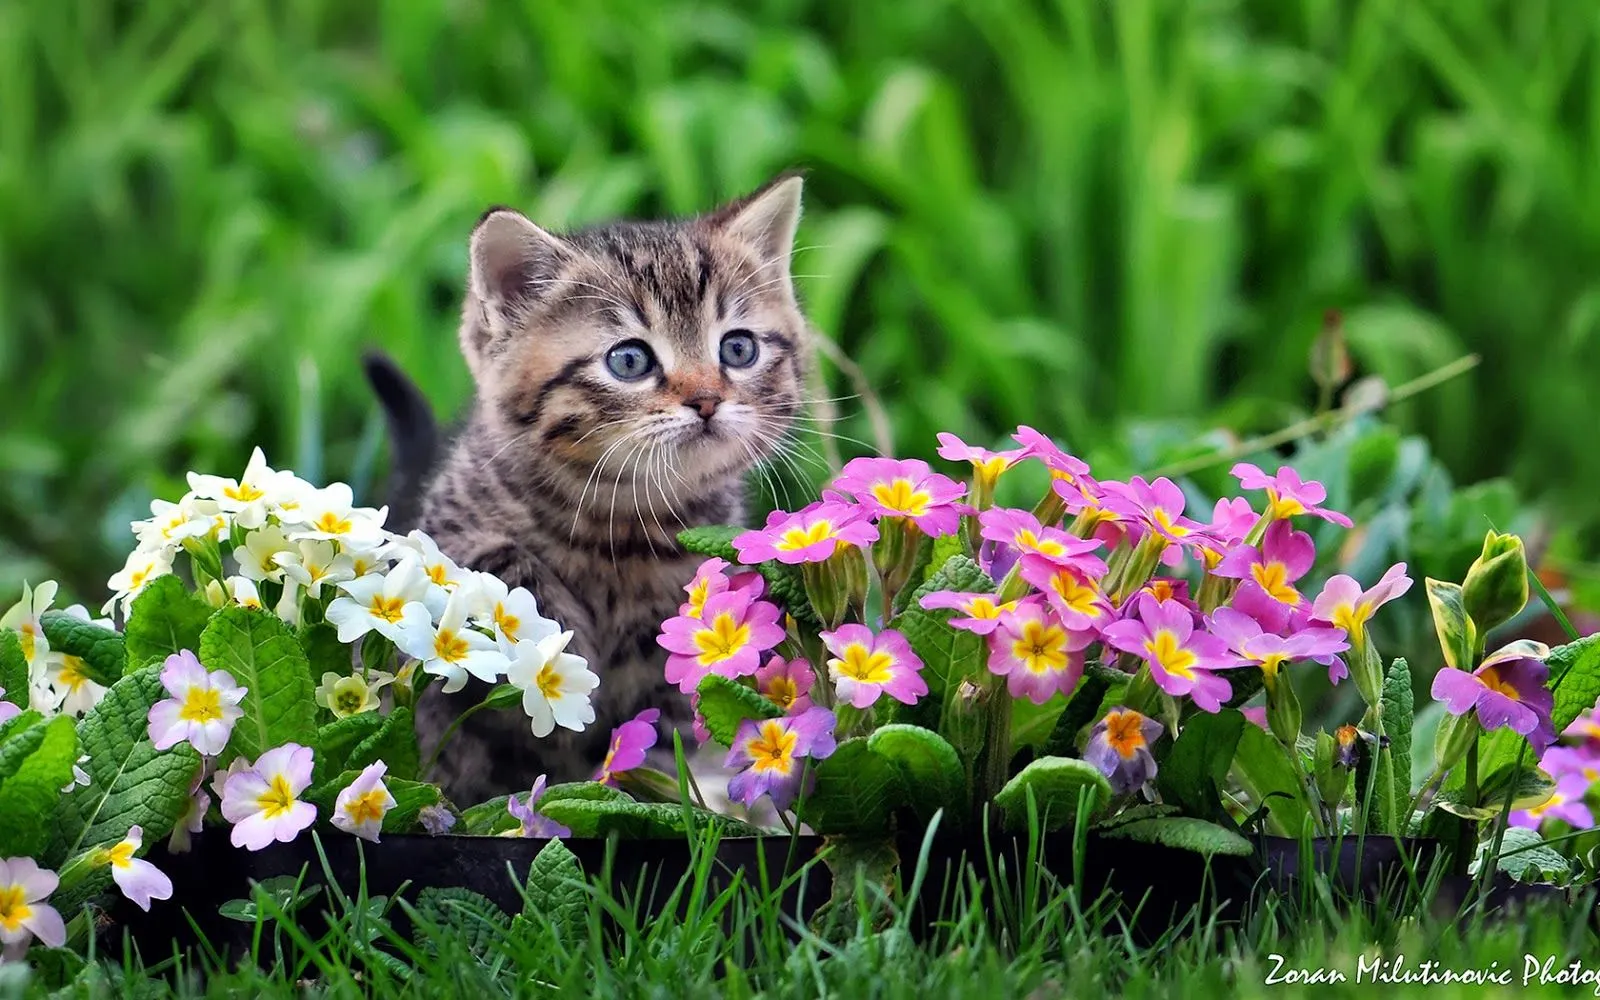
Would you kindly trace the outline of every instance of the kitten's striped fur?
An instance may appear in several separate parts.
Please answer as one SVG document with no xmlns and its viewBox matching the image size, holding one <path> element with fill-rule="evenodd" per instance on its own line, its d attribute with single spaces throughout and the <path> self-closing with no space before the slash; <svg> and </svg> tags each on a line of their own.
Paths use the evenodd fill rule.
<svg viewBox="0 0 1600 1000">
<path fill-rule="evenodd" d="M 801 403 L 804 322 L 791 285 L 789 260 L 800 204 L 800 179 L 789 176 L 708 215 L 681 222 L 619 223 L 556 237 L 511 210 L 493 210 L 481 220 L 471 239 L 471 273 L 460 332 L 462 351 L 476 381 L 476 397 L 463 429 L 434 475 L 423 500 L 421 526 L 457 562 L 533 590 L 543 612 L 576 632 L 571 650 L 587 658 L 602 681 L 595 698 L 596 720 L 582 735 L 562 729 L 537 741 L 518 712 L 480 713 L 451 741 L 434 775 L 458 803 L 526 788 L 540 772 L 555 781 L 585 778 L 601 763 L 611 728 L 646 707 L 660 707 L 665 722 L 685 727 L 689 719 L 688 700 L 662 681 L 664 654 L 655 641 L 661 621 L 674 614 L 698 559 L 679 550 L 674 535 L 685 526 L 740 522 L 745 473 L 776 449 Z M 605 367 L 608 350 L 629 340 L 643 340 L 659 359 L 656 370 L 636 383 L 619 380 Z M 477 681 L 451 697 L 432 691 L 422 700 L 420 729 L 433 735 L 485 693 Z M 736 329 L 754 333 L 760 345 L 756 364 L 742 370 L 719 363 L 720 338 Z"/>
</svg>

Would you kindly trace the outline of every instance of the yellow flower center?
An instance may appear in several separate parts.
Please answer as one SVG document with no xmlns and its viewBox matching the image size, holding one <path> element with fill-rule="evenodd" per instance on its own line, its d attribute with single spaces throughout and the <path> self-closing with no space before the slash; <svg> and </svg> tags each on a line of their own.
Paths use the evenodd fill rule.
<svg viewBox="0 0 1600 1000">
<path fill-rule="evenodd" d="M 993 456 L 987 459 L 975 460 L 972 464 L 977 478 L 984 484 L 992 489 L 1000 477 L 1010 467 L 1010 462 L 1002 456 Z"/>
<path fill-rule="evenodd" d="M 1251 569 L 1252 577 L 1269 596 L 1284 604 L 1295 605 L 1300 602 L 1300 594 L 1287 580 L 1287 566 L 1283 562 L 1274 561 L 1252 564 Z"/>
<path fill-rule="evenodd" d="M 833 536 L 833 526 L 829 520 L 819 519 L 806 528 L 794 527 L 785 531 L 774 547 L 781 551 L 799 551 Z"/>
<path fill-rule="evenodd" d="M 749 744 L 748 751 L 753 760 L 752 769 L 757 772 L 776 770 L 786 773 L 793 767 L 793 753 L 799 737 L 775 719 L 763 722 L 756 737 Z"/>
<path fill-rule="evenodd" d="M 969 617 L 982 620 L 990 620 L 998 618 L 1002 610 L 1010 610 L 1015 608 L 1015 602 L 1008 602 L 1004 607 L 1000 606 L 989 596 L 979 596 L 962 605 L 961 610 Z"/>
<path fill-rule="evenodd" d="M 455 663 L 465 658 L 470 650 L 468 642 L 457 633 L 449 629 L 441 628 L 438 632 L 434 644 L 434 651 L 437 658 L 446 662 Z"/>
<path fill-rule="evenodd" d="M 374 596 L 368 610 L 373 616 L 394 624 L 402 619 L 405 602 L 400 598 L 379 594 Z"/>
<path fill-rule="evenodd" d="M 1259 660 L 1259 666 L 1263 673 L 1265 682 L 1271 687 L 1275 686 L 1275 682 L 1279 671 L 1289 658 L 1281 653 L 1272 653 Z"/>
<path fill-rule="evenodd" d="M 258 798 L 257 804 L 265 819 L 271 820 L 290 811 L 297 802 L 284 774 L 276 774 L 271 780 L 268 791 Z"/>
<path fill-rule="evenodd" d="M 869 652 L 866 646 L 856 643 L 848 646 L 841 660 L 837 661 L 839 671 L 846 676 L 864 683 L 875 684 L 885 684 L 893 679 L 893 658 L 886 652 Z"/>
<path fill-rule="evenodd" d="M 1305 507 L 1298 500 L 1282 497 L 1275 489 L 1269 488 L 1266 491 L 1268 499 L 1268 509 L 1267 514 L 1270 519 L 1284 520 L 1305 513 Z"/>
<path fill-rule="evenodd" d="M 1013 643 L 1012 654 L 1031 674 L 1042 674 L 1061 671 L 1065 668 L 1068 660 L 1066 631 L 1061 626 L 1034 620 L 1025 622 L 1021 633 Z"/>
<path fill-rule="evenodd" d="M 219 721 L 222 717 L 221 693 L 214 689 L 195 686 L 189 689 L 180 708 L 179 717 L 182 721 L 203 724 Z"/>
<path fill-rule="evenodd" d="M 1018 548 L 1033 551 L 1051 557 L 1059 557 L 1065 555 L 1067 549 L 1060 541 L 1053 539 L 1042 539 L 1031 529 L 1024 528 L 1015 535 L 1015 541 Z"/>
<path fill-rule="evenodd" d="M 343 535 L 349 533 L 353 527 L 352 521 L 348 518 L 342 517 L 330 511 L 321 514 L 312 524 L 314 529 L 323 533 L 335 535 Z"/>
<path fill-rule="evenodd" d="M 353 676 L 339 680 L 334 686 L 329 708 L 336 716 L 344 717 L 360 713 L 368 707 L 369 693 L 368 687 L 362 678 Z"/>
<path fill-rule="evenodd" d="M 793 704 L 798 696 L 798 688 L 793 679 L 787 676 L 780 676 L 772 679 L 766 688 L 765 697 L 780 708 L 786 710 Z"/>
<path fill-rule="evenodd" d="M 135 847 L 130 841 L 125 840 L 104 851 L 104 862 L 114 867 L 121 868 L 130 867 Z"/>
<path fill-rule="evenodd" d="M 710 666 L 724 661 L 736 655 L 748 643 L 750 636 L 750 626 L 736 622 L 731 613 L 723 612 L 718 615 L 710 625 L 695 632 L 693 641 L 699 650 L 698 663 L 702 666 Z"/>
<path fill-rule="evenodd" d="M 381 821 L 385 814 L 385 793 L 381 790 L 376 789 L 354 797 L 344 805 L 346 816 L 356 825 Z"/>
<path fill-rule="evenodd" d="M 1361 634 L 1365 623 L 1372 615 L 1374 609 L 1361 602 L 1341 604 L 1335 607 L 1330 617 L 1332 624 L 1345 630 L 1353 638 Z"/>
<path fill-rule="evenodd" d="M 1181 538 L 1191 533 L 1189 528 L 1175 524 L 1174 519 L 1162 507 L 1156 507 L 1152 513 L 1152 519 L 1159 528 L 1168 535 Z"/>
<path fill-rule="evenodd" d="M 1173 632 L 1163 629 L 1157 631 L 1152 638 L 1144 643 L 1145 652 L 1168 673 L 1189 680 L 1195 679 L 1194 667 L 1199 659 L 1194 653 L 1182 647 Z"/>
<path fill-rule="evenodd" d="M 518 641 L 518 635 L 521 624 L 520 618 L 508 612 L 503 602 L 497 602 L 494 611 L 494 619 L 502 636 L 508 641 L 514 643 Z"/>
<path fill-rule="evenodd" d="M 83 669 L 84 665 L 83 660 L 79 657 L 67 654 L 63 659 L 57 678 L 58 683 L 67 687 L 70 692 L 77 692 L 89 679 Z"/>
<path fill-rule="evenodd" d="M 545 664 L 536 677 L 536 686 L 547 701 L 552 703 L 561 699 L 562 693 L 560 673 L 550 664 Z"/>
<path fill-rule="evenodd" d="M 0 928 L 8 933 L 15 934 L 21 929 L 23 922 L 32 916 L 33 910 L 26 901 L 23 888 L 19 885 L 0 887 Z"/>
<path fill-rule="evenodd" d="M 449 576 L 448 567 L 442 563 L 438 563 L 426 568 L 426 573 L 430 580 L 436 585 L 443 587 L 453 583 Z"/>
<path fill-rule="evenodd" d="M 932 501 L 931 494 L 925 490 L 919 489 L 908 479 L 898 478 L 889 483 L 879 483 L 872 486 L 871 491 L 874 498 L 887 509 L 906 516 L 916 517 L 926 513 Z"/>
<path fill-rule="evenodd" d="M 1520 691 L 1501 677 L 1496 667 L 1491 666 L 1482 669 L 1478 676 L 1480 681 L 1490 690 L 1503 695 L 1515 701 L 1521 701 Z"/>
<path fill-rule="evenodd" d="M 224 487 L 223 492 L 226 497 L 237 502 L 248 503 L 261 499 L 265 493 L 250 483 L 243 483 L 236 486 Z"/>
<path fill-rule="evenodd" d="M 1097 603 L 1099 595 L 1095 588 L 1087 584 L 1074 573 L 1062 571 L 1053 575 L 1050 582 L 1052 590 L 1060 599 L 1063 605 L 1078 613 L 1091 617 L 1100 617 L 1100 608 Z M 1162 586 L 1171 587 L 1165 581 L 1157 581 L 1153 588 Z M 1162 598 L 1162 594 L 1156 593 L 1157 598 Z"/>
<path fill-rule="evenodd" d="M 19 629 L 21 648 L 25 660 L 30 662 L 35 658 L 37 633 L 36 626 L 31 622 L 23 622 Z"/>
<path fill-rule="evenodd" d="M 1540 804 L 1530 807 L 1527 811 L 1532 818 L 1540 818 L 1549 810 L 1563 804 L 1568 800 L 1559 792 L 1552 792 L 1547 800 Z"/>
<path fill-rule="evenodd" d="M 710 582 L 709 578 L 702 578 L 693 585 L 688 596 L 689 611 L 688 616 L 697 619 L 701 617 L 705 603 L 709 596 Z"/>
<path fill-rule="evenodd" d="M 1132 759 L 1138 751 L 1147 745 L 1142 728 L 1143 717 L 1138 713 L 1130 711 L 1110 713 L 1106 719 L 1107 726 L 1105 737 L 1109 746 L 1124 759 Z"/>
</svg>

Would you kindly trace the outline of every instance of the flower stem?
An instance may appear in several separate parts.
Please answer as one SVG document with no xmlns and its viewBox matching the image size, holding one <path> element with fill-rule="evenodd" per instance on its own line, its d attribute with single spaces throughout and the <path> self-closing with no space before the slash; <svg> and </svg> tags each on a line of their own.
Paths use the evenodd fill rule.
<svg viewBox="0 0 1600 1000">
<path fill-rule="evenodd" d="M 437 763 L 445 747 L 464 722 L 482 709 L 489 707 L 489 699 L 485 700 L 473 705 L 452 721 L 441 736 L 432 753 L 423 767 L 418 771 L 418 776 L 425 780 L 427 775 L 431 772 Z"/>
<path fill-rule="evenodd" d="M 981 810 L 990 803 L 1009 778 L 1012 712 L 1012 700 L 1005 688 L 1004 678 L 994 678 L 997 682 L 991 689 L 986 721 L 982 768 L 979 775 L 980 781 L 979 793 L 974 800 L 974 807 Z"/>
</svg>

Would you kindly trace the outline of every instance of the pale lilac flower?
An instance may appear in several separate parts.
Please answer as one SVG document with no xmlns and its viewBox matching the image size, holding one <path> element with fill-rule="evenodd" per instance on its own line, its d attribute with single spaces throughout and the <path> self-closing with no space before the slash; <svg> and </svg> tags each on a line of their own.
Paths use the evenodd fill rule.
<svg viewBox="0 0 1600 1000">
<path fill-rule="evenodd" d="M 733 543 L 740 561 L 748 566 L 773 560 L 788 564 L 824 562 L 842 546 L 866 547 L 877 539 L 878 532 L 864 508 L 835 500 L 823 500 L 794 513 L 775 511 L 769 516 L 763 529 L 748 531 L 736 537 Z"/>
<path fill-rule="evenodd" d="M 655 746 L 658 739 L 657 724 L 661 714 L 659 709 L 651 708 L 641 712 L 632 719 L 614 728 L 605 759 L 593 780 L 606 784 L 615 784 L 615 775 L 642 766 L 650 749 Z"/>
<path fill-rule="evenodd" d="M 536 806 L 546 790 L 546 775 L 539 775 L 524 801 L 514 794 L 507 799 L 507 811 L 518 820 L 518 827 L 504 835 L 523 838 L 554 839 L 572 836 L 570 829 L 546 817 L 537 811 Z"/>
<path fill-rule="evenodd" d="M 204 817 L 211 803 L 211 797 L 201 786 L 203 778 L 197 777 L 184 813 L 176 822 L 167 842 L 168 853 L 176 854 L 187 853 L 192 849 L 192 835 L 200 832 L 203 828 Z"/>
<path fill-rule="evenodd" d="M 429 836 L 444 836 L 456 825 L 457 817 L 446 807 L 439 804 L 433 804 L 422 808 L 417 815 L 418 823 Z"/>
<path fill-rule="evenodd" d="M 1302 480 L 1296 470 L 1286 465 L 1280 467 L 1275 475 L 1269 476 L 1252 463 L 1238 463 L 1230 470 L 1244 489 L 1265 489 L 1268 497 L 1267 516 L 1276 519 L 1286 519 L 1300 515 L 1316 517 L 1347 528 L 1353 527 L 1353 522 L 1345 515 L 1319 506 L 1328 496 L 1325 487 L 1319 482 Z"/>
<path fill-rule="evenodd" d="M 221 754 L 226 747 L 236 722 L 244 714 L 239 705 L 247 692 L 246 688 L 237 684 L 229 672 L 222 670 L 208 672 L 191 651 L 184 650 L 166 657 L 160 677 L 164 688 L 171 697 L 153 704 L 147 715 L 149 737 L 157 750 L 165 750 L 185 740 L 203 755 L 210 756 Z"/>
<path fill-rule="evenodd" d="M 61 947 L 66 941 L 65 925 L 59 913 L 43 902 L 58 888 L 59 880 L 54 872 L 41 868 L 28 856 L 0 860 L 0 947 L 0 961 L 17 961 L 25 954 L 32 938 L 36 937 L 48 947 Z"/>
<path fill-rule="evenodd" d="M 728 783 L 728 797 L 749 807 L 765 794 L 779 810 L 789 807 L 802 789 L 803 759 L 821 760 L 831 755 L 836 748 L 834 729 L 836 721 L 832 712 L 819 707 L 814 707 L 799 715 L 766 720 L 746 720 L 740 724 L 724 766 L 739 771 Z"/>
<path fill-rule="evenodd" d="M 924 666 L 901 633 L 888 628 L 874 635 L 865 625 L 846 624 L 833 631 L 820 633 L 820 637 L 834 657 L 828 660 L 830 678 L 835 681 L 838 700 L 860 709 L 870 707 L 883 693 L 905 704 L 913 704 L 929 690 L 920 673 Z"/>
<path fill-rule="evenodd" d="M 1047 606 L 1025 601 L 1015 609 L 1001 614 L 998 628 L 988 636 L 988 670 L 1007 679 L 1007 690 L 1012 697 L 1026 698 L 1035 704 L 1043 704 L 1058 693 L 1070 694 L 1081 678 L 1084 668 L 1083 650 L 1094 640 L 1093 632 L 1071 632 Z"/>
<path fill-rule="evenodd" d="M 397 804 L 383 779 L 387 769 L 385 763 L 380 760 L 364 768 L 354 781 L 338 793 L 331 822 L 337 828 L 377 844 L 385 815 Z"/>
<path fill-rule="evenodd" d="M 965 495 L 967 487 L 933 471 L 926 462 L 914 459 L 855 458 L 848 463 L 833 483 L 834 488 L 851 495 L 869 511 L 880 517 L 908 518 L 922 533 L 932 536 L 950 535 L 959 530 L 961 513 L 957 502 Z"/>
<path fill-rule="evenodd" d="M 314 762 L 311 748 L 290 743 L 264 752 L 252 766 L 227 778 L 223 788 L 221 810 L 223 818 L 234 825 L 230 840 L 236 846 L 256 851 L 276 841 L 289 842 L 314 823 L 317 813 L 316 806 L 299 798 L 311 783 Z"/>
<path fill-rule="evenodd" d="M 110 866 L 113 880 L 127 898 L 147 913 L 150 909 L 152 899 L 163 900 L 170 899 L 174 893 L 171 879 L 153 864 L 135 856 L 142 845 L 142 827 L 135 825 L 130 828 L 125 838 L 113 847 L 103 850 L 96 855 L 97 863 Z"/>
<path fill-rule="evenodd" d="M 1158 768 L 1150 750 L 1165 729 L 1161 723 L 1131 709 L 1119 707 L 1113 709 L 1093 727 L 1084 750 L 1083 759 L 1098 769 L 1108 778 L 1115 793 L 1121 795 L 1137 790 L 1155 777 Z"/>
<path fill-rule="evenodd" d="M 9 701 L 0 700 L 0 726 L 20 715 L 23 710 L 20 706 Z M 0 688 L 0 698 L 4 697 L 6 693 L 5 688 Z"/>
</svg>

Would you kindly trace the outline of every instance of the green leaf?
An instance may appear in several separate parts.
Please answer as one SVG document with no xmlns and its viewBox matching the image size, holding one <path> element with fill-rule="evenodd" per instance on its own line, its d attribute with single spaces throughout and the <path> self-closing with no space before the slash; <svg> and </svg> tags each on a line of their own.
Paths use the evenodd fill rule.
<svg viewBox="0 0 1600 1000">
<path fill-rule="evenodd" d="M 864 916 L 872 927 L 879 928 L 892 917 L 891 908 L 898 896 L 900 859 L 894 839 L 886 836 L 844 836 L 827 838 L 820 856 L 830 875 L 831 889 L 829 900 L 819 908 L 810 921 L 811 930 L 829 941 L 849 941 Z M 857 900 L 864 902 L 872 912 L 864 913 Z"/>
<path fill-rule="evenodd" d="M 1087 673 L 1070 697 L 1065 710 L 1058 719 L 1049 737 L 1042 748 L 1045 755 L 1064 756 L 1076 752 L 1077 734 L 1087 725 L 1098 720 L 1101 703 L 1111 685 L 1111 681 L 1099 673 Z"/>
<path fill-rule="evenodd" d="M 1561 732 L 1580 715 L 1600 703 L 1600 632 L 1552 650 L 1547 660 L 1555 696 L 1552 717 L 1556 732 Z"/>
<path fill-rule="evenodd" d="M 37 710 L 25 710 L 8 721 L 0 724 L 0 744 L 4 744 L 13 737 L 24 733 L 43 720 L 44 716 Z"/>
<path fill-rule="evenodd" d="M 1393 816 L 1397 825 L 1410 803 L 1412 764 L 1412 730 L 1415 720 L 1415 711 L 1411 672 L 1407 661 L 1401 657 L 1393 661 L 1385 679 L 1381 702 L 1380 713 L 1392 760 L 1392 790 L 1394 805 Z M 1401 832 L 1391 826 L 1386 832 Z"/>
<path fill-rule="evenodd" d="M 965 814 L 967 803 L 966 774 L 955 748 L 937 733 L 921 727 L 905 725 L 884 725 L 875 730 L 868 739 L 868 747 L 875 754 L 891 762 L 897 770 L 906 799 L 922 823 L 927 823 L 938 810 L 943 809 L 948 817 L 958 818 Z"/>
<path fill-rule="evenodd" d="M 11 629 L 0 629 L 0 687 L 4 692 L 3 700 L 26 710 L 30 701 L 29 666 L 22 651 L 19 634 Z"/>
<path fill-rule="evenodd" d="M 461 814 L 461 833 L 468 835 L 496 835 L 514 828 L 517 824 L 516 819 L 510 815 L 507 806 L 510 795 L 501 795 L 463 810 Z"/>
<path fill-rule="evenodd" d="M 551 840 L 540 851 L 530 866 L 526 884 L 526 900 L 523 915 L 552 926 L 559 940 L 573 947 L 585 940 L 587 933 L 587 897 L 584 872 L 575 855 L 559 840 Z"/>
<path fill-rule="evenodd" d="M 389 773 L 403 779 L 417 779 L 421 764 L 413 713 L 409 707 L 399 706 L 394 709 L 376 732 L 362 740 L 350 753 L 348 767 L 359 770 L 380 759 L 387 765 Z"/>
<path fill-rule="evenodd" d="M 1303 831 L 1310 831 L 1311 809 L 1307 793 L 1295 773 L 1282 744 L 1257 726 L 1248 724 L 1241 727 L 1233 763 L 1233 773 L 1255 802 L 1266 806 L 1272 827 L 1280 835 L 1297 838 Z M 1174 747 L 1174 755 L 1182 750 Z"/>
<path fill-rule="evenodd" d="M 353 669 L 353 656 L 351 648 L 338 640 L 337 629 L 325 622 L 312 625 L 304 625 L 296 630 L 296 636 L 307 662 L 307 672 L 314 688 L 326 671 L 348 676 Z"/>
<path fill-rule="evenodd" d="M 628 796 L 616 788 L 596 781 L 575 781 L 546 786 L 539 804 L 561 801 L 594 801 L 609 802 L 630 801 Z"/>
<path fill-rule="evenodd" d="M 771 561 L 754 567 L 765 579 L 767 586 L 766 596 L 779 604 L 798 621 L 814 627 L 819 625 L 805 593 L 803 576 L 799 567 Z M 680 533 L 677 538 L 686 551 L 710 557 L 722 558 L 736 565 L 740 562 L 731 540 L 747 530 L 736 526 L 714 525 L 689 529 Z"/>
<path fill-rule="evenodd" d="M 891 811 L 905 801 L 898 771 L 888 760 L 872 752 L 865 737 L 842 741 L 831 756 L 813 764 L 815 783 L 812 791 L 799 804 L 799 816 L 820 834 L 881 833 L 887 830 Z"/>
<path fill-rule="evenodd" d="M 419 891 L 414 909 L 419 919 L 415 921 L 423 948 L 430 954 L 438 954 L 445 942 L 458 943 L 479 958 L 487 961 L 510 928 L 510 917 L 490 900 L 477 893 L 458 887 L 429 887 Z"/>
<path fill-rule="evenodd" d="M 697 687 L 700 698 L 700 711 L 705 720 L 706 727 L 716 742 L 726 747 L 732 747 L 741 723 L 747 720 L 761 720 L 780 717 L 784 712 L 778 706 L 751 688 L 736 681 L 717 674 L 708 674 Z"/>
<path fill-rule="evenodd" d="M 351 769 L 350 760 L 357 746 L 377 732 L 383 726 L 385 718 L 376 711 L 370 711 L 337 719 L 320 727 L 311 745 L 315 752 L 313 783 L 319 785 L 346 771 Z"/>
<path fill-rule="evenodd" d="M 1109 802 L 1113 794 L 1108 779 L 1094 766 L 1080 759 L 1061 757 L 1043 757 L 1032 762 L 1003 786 L 995 796 L 994 803 L 1005 810 L 1007 827 L 1015 828 L 1024 827 L 1028 821 L 1028 800 L 1030 791 L 1045 830 L 1055 830 L 1072 825 L 1077 813 L 1081 789 L 1091 789 L 1091 814 L 1099 811 Z"/>
<path fill-rule="evenodd" d="M 1425 585 L 1436 631 L 1447 666 L 1469 671 L 1475 667 L 1472 654 L 1475 640 L 1474 626 L 1464 607 L 1461 586 L 1428 578 Z"/>
<path fill-rule="evenodd" d="M 1497 819 L 1504 810 L 1508 799 L 1513 810 L 1530 808 L 1547 800 L 1555 787 L 1554 781 L 1543 771 L 1529 764 L 1519 769 L 1512 763 L 1498 768 L 1482 777 L 1476 802 L 1469 802 L 1462 791 L 1452 787 L 1441 788 L 1432 801 L 1437 807 L 1462 818 L 1477 820 Z"/>
<path fill-rule="evenodd" d="M 34 726 L 0 745 L 0 833 L 0 857 L 37 856 L 44 850 L 49 830 L 49 819 L 62 795 L 61 788 L 72 781 L 72 768 L 77 756 L 77 737 L 70 717 L 59 716 L 54 719 Z"/>
<path fill-rule="evenodd" d="M 201 769 L 201 756 L 186 742 L 158 752 L 148 738 L 148 713 L 153 705 L 167 696 L 160 680 L 160 666 L 150 666 L 125 676 L 110 687 L 101 701 L 84 715 L 77 728 L 80 752 L 89 758 L 82 766 L 91 782 L 62 797 L 47 861 L 52 867 L 92 846 L 120 840 L 132 825 L 142 826 L 146 843 L 160 843 L 189 808 L 191 785 Z"/>
<path fill-rule="evenodd" d="M 1105 831 L 1140 820 L 1178 815 L 1181 811 L 1175 806 L 1163 803 L 1146 803 L 1127 807 L 1097 824 L 1095 830 Z"/>
<path fill-rule="evenodd" d="M 266 750 L 291 742 L 311 746 L 316 737 L 314 689 L 304 653 L 295 636 L 282 621 L 264 612 L 234 606 L 217 612 L 199 639 L 200 661 L 209 670 L 225 670 L 248 691 L 239 705 L 245 714 L 235 724 L 228 746 L 217 762 L 224 769 L 238 755 L 253 760 Z"/>
<path fill-rule="evenodd" d="M 516 819 L 510 815 L 507 806 L 509 796 L 499 796 L 462 811 L 463 833 L 474 835 L 496 835 L 514 829 L 517 825 Z M 544 804 L 570 801 L 631 802 L 630 798 L 617 788 L 596 782 L 585 781 L 565 783 L 547 786 L 537 807 L 542 811 Z"/>
<path fill-rule="evenodd" d="M 524 691 L 515 685 L 505 683 L 495 686 L 485 698 L 488 708 L 492 710 L 500 710 L 514 708 L 520 705 L 524 699 Z"/>
<path fill-rule="evenodd" d="M 1051 697 L 1043 704 L 1035 704 L 1029 699 L 1015 699 L 1012 706 L 1011 736 L 1013 752 L 1029 746 L 1042 756 L 1045 746 L 1055 732 L 1058 722 L 1065 713 L 1069 703 L 1068 696 L 1058 694 Z"/>
<path fill-rule="evenodd" d="M 126 654 L 124 636 L 116 630 L 99 626 L 61 611 L 52 611 L 44 614 L 40 620 L 51 650 L 77 657 L 82 661 L 84 673 L 94 682 L 107 686 L 116 682 L 125 672 Z"/>
<path fill-rule="evenodd" d="M 153 580 L 133 599 L 124 633 L 127 669 L 137 669 L 182 650 L 199 651 L 202 635 L 214 610 L 197 596 L 189 592 L 177 576 L 169 574 Z"/>
<path fill-rule="evenodd" d="M 942 536 L 934 539 L 929 559 L 921 574 L 913 578 L 925 583 L 933 579 L 953 557 L 966 555 L 966 542 L 961 532 L 955 534 Z"/>
<path fill-rule="evenodd" d="M 684 806 L 677 804 L 641 803 L 630 800 L 564 799 L 552 801 L 542 797 L 536 806 L 538 812 L 571 830 L 574 837 L 583 838 L 607 837 L 614 834 L 624 839 L 680 839 L 690 832 L 686 823 Z M 718 827 L 727 835 L 754 834 L 755 830 L 744 823 L 697 808 L 689 808 L 689 821 L 697 831 L 708 827 Z"/>
<path fill-rule="evenodd" d="M 1505 831 L 1499 854 L 1496 858 L 1496 868 L 1517 880 L 1525 882 L 1565 884 L 1571 880 L 1573 872 L 1572 862 L 1555 847 L 1547 845 L 1537 831 L 1510 826 Z M 1492 842 L 1486 842 L 1481 845 L 1476 857 L 1469 867 L 1469 874 L 1478 875 L 1487 859 Z"/>
<path fill-rule="evenodd" d="M 1220 793 L 1247 722 L 1237 710 L 1225 709 L 1217 714 L 1196 714 L 1188 720 L 1160 766 L 1156 781 L 1163 800 L 1180 806 L 1188 816 L 1220 820 L 1226 815 Z"/>
<path fill-rule="evenodd" d="M 1237 832 L 1207 821 L 1184 816 L 1138 820 L 1104 831 L 1103 836 L 1166 846 L 1194 852 L 1208 857 L 1217 855 L 1236 856 L 1249 856 L 1253 851 L 1249 841 Z"/>
</svg>

